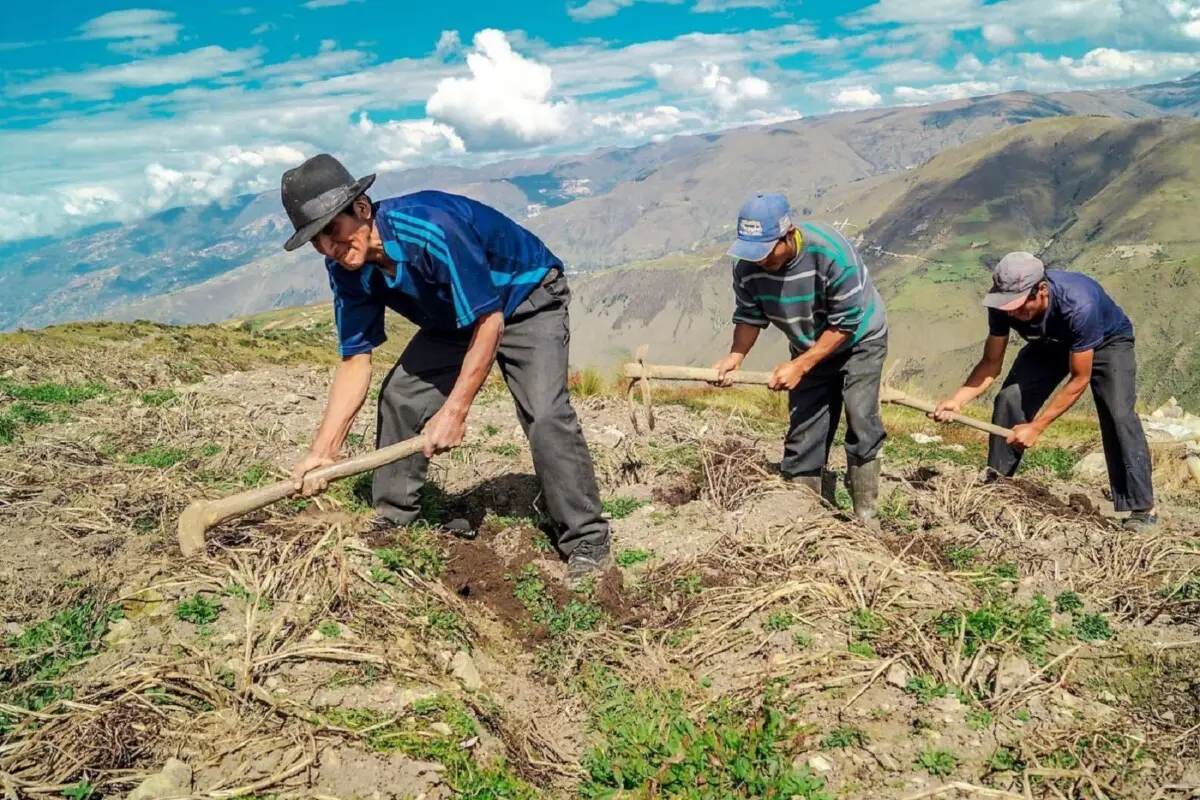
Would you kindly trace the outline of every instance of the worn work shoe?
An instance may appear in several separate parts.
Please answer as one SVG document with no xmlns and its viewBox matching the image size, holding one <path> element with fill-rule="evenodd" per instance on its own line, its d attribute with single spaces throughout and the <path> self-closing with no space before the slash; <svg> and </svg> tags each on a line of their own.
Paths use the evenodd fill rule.
<svg viewBox="0 0 1200 800">
<path fill-rule="evenodd" d="M 855 516 L 867 523 L 874 523 L 877 515 L 876 511 L 879 488 L 880 463 L 877 459 L 858 466 L 849 466 L 847 474 L 847 487 L 850 493 Z"/>
<path fill-rule="evenodd" d="M 1159 518 L 1157 514 L 1152 511 L 1133 511 L 1130 515 L 1124 522 L 1122 526 L 1124 530 L 1135 533 L 1140 533 L 1145 532 L 1155 527 L 1159 524 Z"/>
<path fill-rule="evenodd" d="M 567 571 L 567 579 L 569 588 L 576 592 L 589 577 L 597 579 L 612 566 L 609 545 L 593 545 L 586 543 L 581 543 L 572 550 L 568 558 Z"/>
</svg>

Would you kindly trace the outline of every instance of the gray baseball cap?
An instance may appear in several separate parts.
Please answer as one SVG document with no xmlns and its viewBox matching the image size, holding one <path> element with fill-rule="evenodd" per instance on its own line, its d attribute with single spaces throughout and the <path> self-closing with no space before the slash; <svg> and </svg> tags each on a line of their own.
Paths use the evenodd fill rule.
<svg viewBox="0 0 1200 800">
<path fill-rule="evenodd" d="M 1021 306 L 1034 288 L 1045 279 L 1045 268 L 1043 262 L 1031 253 L 1025 252 L 1012 252 L 1002 258 L 993 271 L 993 283 L 991 291 L 984 297 L 983 306 L 1004 311 L 1011 311 Z"/>
</svg>

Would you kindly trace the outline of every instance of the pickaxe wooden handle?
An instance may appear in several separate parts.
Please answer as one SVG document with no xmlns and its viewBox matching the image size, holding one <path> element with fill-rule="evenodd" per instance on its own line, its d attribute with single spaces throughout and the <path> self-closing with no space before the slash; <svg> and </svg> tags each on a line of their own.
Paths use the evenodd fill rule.
<svg viewBox="0 0 1200 800">
<path fill-rule="evenodd" d="M 289 480 L 214 500 L 198 500 L 189 505 L 182 513 L 178 522 L 178 540 L 183 556 L 189 557 L 204 551 L 206 531 L 220 522 L 249 513 L 295 495 L 294 484 Z M 332 480 L 356 475 L 420 453 L 424 447 L 424 436 L 419 436 L 323 467 L 310 471 L 306 478 Z"/>
<path fill-rule="evenodd" d="M 880 396 L 881 402 L 904 406 L 932 415 L 936 410 L 936 405 L 932 403 L 913 398 L 901 392 L 887 387 L 882 387 Z M 947 416 L 950 421 L 1007 439 L 1012 433 L 1011 429 L 980 421 L 955 413 Z"/>
<path fill-rule="evenodd" d="M 645 348 L 638 350 L 637 362 L 624 364 L 623 375 L 633 381 L 630 386 L 631 414 L 633 413 L 632 394 L 635 386 L 641 388 L 643 399 L 649 410 L 649 379 L 717 382 L 718 374 L 716 369 L 663 365 L 644 364 Z M 880 396 L 881 402 L 904 406 L 930 414 L 936 412 L 935 404 L 913 398 L 899 391 L 882 386 Z M 977 420 L 957 414 L 953 414 L 948 417 L 953 422 L 994 435 L 1006 438 L 1013 434 L 1010 429 Z M 768 386 L 772 373 L 735 370 L 727 373 L 726 378 L 735 384 Z M 653 418 L 647 410 L 649 426 L 653 430 Z M 637 429 L 637 421 L 634 415 L 634 424 Z"/>
</svg>

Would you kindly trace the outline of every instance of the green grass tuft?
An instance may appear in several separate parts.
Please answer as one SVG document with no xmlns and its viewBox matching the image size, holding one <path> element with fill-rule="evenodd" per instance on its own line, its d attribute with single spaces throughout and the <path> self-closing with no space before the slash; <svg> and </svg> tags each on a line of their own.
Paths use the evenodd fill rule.
<svg viewBox="0 0 1200 800">
<path fill-rule="evenodd" d="M 775 632 L 780 632 L 788 630 L 796 624 L 796 619 L 793 614 L 785 610 L 771 613 L 763 625 L 764 630 Z"/>
<path fill-rule="evenodd" d="M 1112 638 L 1113 634 L 1105 616 L 1099 613 L 1087 613 L 1074 616 L 1073 631 L 1078 638 L 1085 641 L 1106 641 Z"/>
<path fill-rule="evenodd" d="M 175 607 L 175 615 L 178 619 L 197 625 L 206 625 L 215 621 L 223 610 L 221 603 L 218 599 L 198 593 L 188 599 L 180 602 Z"/>
<path fill-rule="evenodd" d="M 934 777 L 945 777 L 950 775 L 958 765 L 958 758 L 953 753 L 943 750 L 925 750 L 918 754 L 915 764 L 918 768 L 924 770 Z"/>
<path fill-rule="evenodd" d="M 124 459 L 126 463 L 139 466 L 162 469 L 174 466 L 188 459 L 189 455 L 187 450 L 176 448 L 170 448 L 159 445 L 155 445 L 145 451 L 128 455 Z"/>
<path fill-rule="evenodd" d="M 683 695 L 679 691 L 631 690 L 610 672 L 595 668 L 588 677 L 587 695 L 593 699 L 591 728 L 599 743 L 581 759 L 586 775 L 578 791 L 587 800 L 645 796 L 646 787 L 654 785 L 657 796 L 704 799 L 777 798 L 801 798 L 805 800 L 833 800 L 822 778 L 812 775 L 807 767 L 794 768 L 789 744 L 802 731 L 779 704 L 778 689 L 769 689 L 759 707 L 723 699 L 706 708 L 698 719 L 688 715 Z"/>
<path fill-rule="evenodd" d="M 1055 600 L 1055 606 L 1058 613 L 1069 613 L 1084 609 L 1084 602 L 1080 595 L 1072 591 L 1068 591 L 1058 595 Z"/>
<path fill-rule="evenodd" d="M 637 549 L 626 549 L 617 554 L 616 562 L 619 566 L 627 568 L 637 564 L 645 562 L 651 559 L 653 555 L 652 551 Z"/>
<path fill-rule="evenodd" d="M 614 519 L 621 519 L 629 517 L 636 510 L 647 505 L 648 502 L 628 497 L 618 497 L 603 501 L 602 506 L 602 511 Z"/>
<path fill-rule="evenodd" d="M 860 747 L 868 743 L 868 739 L 862 730 L 855 727 L 843 725 L 835 729 L 826 738 L 821 741 L 822 750 L 844 749 L 853 746 Z"/>
<path fill-rule="evenodd" d="M 927 675 L 913 676 L 904 687 L 904 691 L 913 696 L 920 702 L 926 704 L 931 702 L 935 699 L 947 697 L 951 691 L 947 685 L 936 680 L 933 676 Z"/>
<path fill-rule="evenodd" d="M 386 569 L 396 573 L 408 570 L 427 580 L 434 580 L 441 576 L 446 567 L 445 557 L 431 531 L 421 526 L 412 526 L 399 531 L 397 540 L 392 547 L 376 550 L 375 555 Z"/>
<path fill-rule="evenodd" d="M 174 403 L 178 396 L 174 390 L 168 389 L 141 393 L 140 398 L 143 404 L 154 407 L 165 407 Z"/>
</svg>

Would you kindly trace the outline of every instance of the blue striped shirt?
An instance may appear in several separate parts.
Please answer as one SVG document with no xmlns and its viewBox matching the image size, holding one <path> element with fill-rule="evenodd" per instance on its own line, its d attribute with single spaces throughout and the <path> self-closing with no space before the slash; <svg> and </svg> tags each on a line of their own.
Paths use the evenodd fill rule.
<svg viewBox="0 0 1200 800">
<path fill-rule="evenodd" d="M 438 191 L 422 191 L 376 202 L 375 218 L 386 255 L 397 264 L 396 276 L 390 276 L 370 262 L 358 270 L 349 270 L 329 258 L 325 260 L 333 293 L 340 352 L 343 357 L 370 352 L 385 342 L 384 314 L 387 307 L 424 329 L 450 331 L 471 327 L 480 317 L 499 310 L 507 320 L 552 269 L 562 269 L 562 263 L 539 238 L 497 210 L 469 198 Z"/>
<path fill-rule="evenodd" d="M 734 265 L 735 309 L 732 322 L 764 328 L 772 324 L 786 335 L 795 351 L 802 352 L 811 348 L 824 330 L 829 326 L 852 334 L 841 349 L 887 336 L 888 328 L 883 302 L 854 246 L 837 230 L 823 223 L 803 222 L 798 225 L 800 244 L 795 257 L 777 272 L 769 273 L 754 263 L 738 260 Z"/>
</svg>

